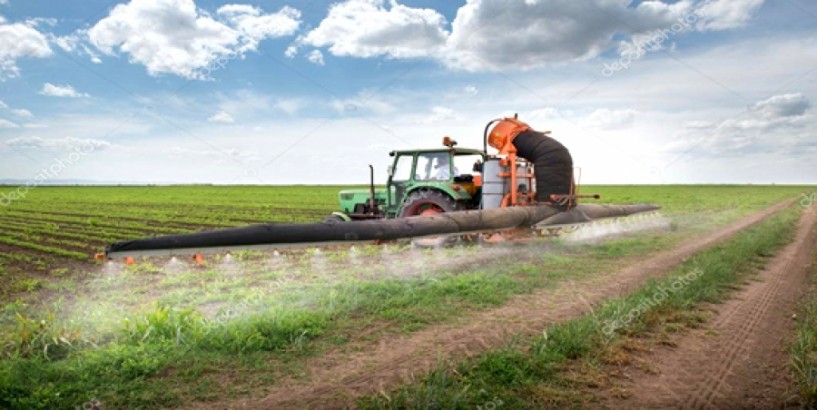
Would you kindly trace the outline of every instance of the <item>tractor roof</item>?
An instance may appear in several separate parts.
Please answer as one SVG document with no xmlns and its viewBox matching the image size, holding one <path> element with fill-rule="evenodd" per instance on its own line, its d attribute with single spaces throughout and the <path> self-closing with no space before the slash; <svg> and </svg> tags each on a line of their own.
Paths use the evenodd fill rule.
<svg viewBox="0 0 817 410">
<path fill-rule="evenodd" d="M 390 156 L 401 155 L 411 155 L 417 153 L 444 153 L 453 152 L 454 155 L 485 155 L 484 151 L 478 149 L 462 148 L 454 148 L 442 147 L 440 148 L 421 149 L 405 150 L 396 150 L 389 153 Z"/>
</svg>

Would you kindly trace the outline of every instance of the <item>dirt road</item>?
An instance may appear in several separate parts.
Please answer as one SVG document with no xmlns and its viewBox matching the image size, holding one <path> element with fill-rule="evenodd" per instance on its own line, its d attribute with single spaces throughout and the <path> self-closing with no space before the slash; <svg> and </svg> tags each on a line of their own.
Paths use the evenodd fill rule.
<svg viewBox="0 0 817 410">
<path fill-rule="evenodd" d="M 784 407 L 792 384 L 787 367 L 788 354 L 785 347 L 793 335 L 796 322 L 793 317 L 808 289 L 810 267 L 816 243 L 817 207 L 811 207 L 801 218 L 795 240 L 775 256 L 753 282 L 724 304 L 712 306 L 714 316 L 711 325 L 685 334 L 674 341 L 677 347 L 659 346 L 640 360 L 651 364 L 649 372 L 631 369 L 626 376 L 630 378 L 621 385 L 631 396 L 624 400 L 606 399 L 606 405 L 615 408 L 748 408 L 767 409 Z"/>
<path fill-rule="evenodd" d="M 308 380 L 294 379 L 279 382 L 266 397 L 260 400 L 242 400 L 219 403 L 207 403 L 206 408 L 277 408 L 344 408 L 351 404 L 356 397 L 371 394 L 409 380 L 430 370 L 441 357 L 457 360 L 484 350 L 501 346 L 508 336 L 515 334 L 530 335 L 539 334 L 545 328 L 555 323 L 575 318 L 588 313 L 590 307 L 606 298 L 628 293 L 642 285 L 648 278 L 662 276 L 694 254 L 729 239 L 742 230 L 767 218 L 793 202 L 786 201 L 761 212 L 743 218 L 715 232 L 696 238 L 672 249 L 660 253 L 620 271 L 563 284 L 557 288 L 544 290 L 515 298 L 502 307 L 474 314 L 465 325 L 438 325 L 407 335 L 388 336 L 355 352 L 333 352 L 310 360 L 305 367 Z"/>
</svg>

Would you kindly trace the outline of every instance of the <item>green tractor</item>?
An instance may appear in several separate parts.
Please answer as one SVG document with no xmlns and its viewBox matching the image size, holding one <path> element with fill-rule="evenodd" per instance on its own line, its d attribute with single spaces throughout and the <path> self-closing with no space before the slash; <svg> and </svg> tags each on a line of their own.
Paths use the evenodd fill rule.
<svg viewBox="0 0 817 410">
<path fill-rule="evenodd" d="M 340 221 L 363 220 L 404 217 L 479 208 L 481 196 L 481 168 L 487 157 L 485 151 L 471 149 L 455 148 L 456 142 L 446 137 L 444 141 L 444 148 L 413 150 L 392 151 L 389 155 L 395 158 L 389 169 L 389 175 L 385 189 L 374 189 L 374 168 L 370 165 L 371 179 L 369 189 L 344 190 L 339 192 L 340 212 L 334 212 L 326 221 Z M 464 168 L 474 173 L 460 173 Z"/>
</svg>

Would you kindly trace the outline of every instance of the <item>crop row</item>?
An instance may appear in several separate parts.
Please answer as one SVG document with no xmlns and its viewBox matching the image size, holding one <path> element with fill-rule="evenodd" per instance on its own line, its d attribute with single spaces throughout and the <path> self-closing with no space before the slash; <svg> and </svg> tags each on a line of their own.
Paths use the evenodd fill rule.
<svg viewBox="0 0 817 410">
<path fill-rule="evenodd" d="M 28 220 L 4 220 L 0 217 L 0 227 L 7 228 L 17 228 L 32 232 L 40 232 L 50 234 L 56 234 L 61 233 L 78 235 L 93 237 L 112 237 L 133 238 L 146 236 L 163 233 L 157 230 L 143 229 L 102 228 L 66 223 L 43 222 Z M 178 233 L 189 232 L 188 230 L 176 230 L 166 233 Z"/>
<path fill-rule="evenodd" d="M 38 221 L 45 221 L 61 223 L 71 223 L 93 228 L 112 228 L 116 229 L 121 228 L 147 230 L 152 230 L 171 233 L 174 232 L 188 232 L 194 229 L 194 226 L 189 226 L 185 228 L 173 227 L 168 227 L 157 221 L 146 221 L 141 223 L 133 222 L 129 222 L 113 219 L 103 221 L 97 218 L 89 217 L 79 217 L 46 215 L 39 215 L 33 220 Z M 31 214 L 14 214 L 10 212 L 4 215 L 0 215 L 0 218 L 7 217 L 16 217 L 16 219 L 27 219 L 31 218 Z M 149 223 L 154 222 L 154 224 Z"/>
<path fill-rule="evenodd" d="M 79 260 L 88 261 L 89 255 L 85 253 L 42 245 L 5 236 L 0 236 L 0 243 L 12 246 L 24 248 L 58 256 Z"/>
<path fill-rule="evenodd" d="M 46 235 L 40 235 L 31 233 L 19 232 L 21 231 L 14 232 L 6 231 L 3 235 L 10 238 L 21 240 L 25 242 L 42 243 L 46 243 L 64 248 L 74 248 L 77 250 L 84 250 L 93 248 L 93 245 L 87 242 L 83 242 L 67 239 L 62 239 Z"/>
<path fill-rule="evenodd" d="M 22 210 L 15 209 L 0 213 L 0 215 L 17 216 L 23 217 L 32 215 L 36 215 L 40 219 L 52 220 L 57 217 L 62 218 L 67 221 L 76 221 L 83 220 L 90 224 L 99 224 L 105 222 L 111 222 L 123 226 L 132 226 L 159 225 L 181 228 L 192 226 L 204 226 L 221 227 L 234 226 L 229 223 L 197 220 L 192 218 L 186 218 L 165 215 L 158 219 L 155 216 L 147 215 L 141 218 L 124 216 L 125 215 L 99 214 L 92 214 L 83 210 L 82 212 L 53 212 Z"/>
<path fill-rule="evenodd" d="M 129 239 L 138 238 L 139 236 L 130 236 L 103 234 L 83 233 L 77 233 L 61 231 L 52 231 L 32 229 L 28 227 L 14 226 L 6 226 L 4 230 L 11 233 L 44 236 L 51 238 L 59 238 L 80 240 L 82 243 L 89 244 L 104 244 Z"/>
<path fill-rule="evenodd" d="M 49 231 L 67 231 L 77 233 L 86 233 L 84 232 L 133 236 L 143 236 L 157 234 L 163 234 L 186 233 L 196 229 L 190 228 L 185 229 L 154 226 L 129 227 L 92 225 L 85 221 L 80 222 L 76 221 L 62 221 L 46 220 L 23 218 L 5 218 L 0 215 L 0 227 L 5 226 L 19 226 L 32 227 L 40 230 Z"/>
<path fill-rule="evenodd" d="M 66 212 L 66 206 L 57 208 L 50 206 L 33 206 L 26 209 L 13 209 L 18 212 L 45 213 L 75 216 L 98 215 L 140 221 L 145 219 L 170 220 L 177 222 L 188 222 L 199 224 L 211 222 L 221 223 L 244 223 L 291 220 L 293 215 L 304 221 L 318 219 L 330 213 L 335 208 L 307 209 L 280 207 L 257 207 L 244 212 L 238 212 L 228 209 L 214 209 L 198 206 L 192 209 L 189 205 L 183 206 L 170 206 L 143 208 L 135 208 L 128 206 L 98 208 L 83 206 L 79 204 L 70 204 L 70 209 L 78 212 Z"/>
</svg>

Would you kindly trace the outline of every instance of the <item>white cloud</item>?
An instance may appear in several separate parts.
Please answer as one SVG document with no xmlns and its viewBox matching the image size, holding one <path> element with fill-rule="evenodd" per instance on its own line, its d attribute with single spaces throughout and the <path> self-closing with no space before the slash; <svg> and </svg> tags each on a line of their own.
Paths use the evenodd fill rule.
<svg viewBox="0 0 817 410">
<path fill-rule="evenodd" d="M 44 35 L 35 28 L 37 21 L 30 21 L 23 23 L 6 24 L 6 20 L 0 17 L 0 81 L 9 78 L 15 77 L 19 75 L 19 69 L 16 64 L 17 59 L 24 57 L 35 57 L 42 58 L 51 56 L 53 52 L 49 46 L 45 35 Z"/>
<path fill-rule="evenodd" d="M 34 116 L 31 112 L 25 109 L 11 109 L 10 112 L 14 115 L 21 118 L 33 118 Z"/>
<path fill-rule="evenodd" d="M 275 13 L 265 14 L 258 8 L 246 5 L 225 5 L 218 10 L 215 17 L 198 9 L 193 0 L 132 0 L 128 3 L 117 5 L 106 18 L 102 19 L 88 31 L 90 42 L 107 55 L 115 55 L 117 51 L 127 54 L 131 62 L 144 65 L 150 75 L 172 74 L 191 79 L 207 79 L 211 71 L 226 60 L 243 57 L 245 52 L 256 50 L 259 42 L 267 38 L 289 35 L 296 31 L 300 23 L 300 12 L 289 7 L 285 7 Z"/>
<path fill-rule="evenodd" d="M 44 138 L 36 137 L 22 137 L 11 139 L 6 142 L 7 145 L 15 148 L 30 149 L 38 149 L 65 150 L 88 149 L 96 151 L 106 150 L 114 145 L 106 141 L 97 139 L 82 139 L 73 137 L 55 138 Z"/>
<path fill-rule="evenodd" d="M 39 94 L 47 96 L 57 97 L 72 98 L 86 98 L 90 96 L 86 93 L 80 93 L 75 90 L 72 86 L 68 85 L 56 85 L 49 83 L 45 83 L 42 89 Z"/>
<path fill-rule="evenodd" d="M 9 4 L 9 0 L 0 0 L 0 5 L 7 5 Z"/>
<path fill-rule="evenodd" d="M 224 17 L 231 25 L 243 35 L 242 40 L 244 44 L 239 48 L 240 52 L 255 50 L 260 42 L 265 39 L 287 36 L 292 34 L 299 28 L 301 12 L 288 6 L 283 7 L 279 12 L 271 14 L 264 14 L 260 8 L 248 5 L 230 4 L 218 9 L 217 14 Z"/>
<path fill-rule="evenodd" d="M 297 55 L 299 50 L 299 46 L 296 44 L 294 44 L 287 47 L 284 54 L 287 58 L 293 58 Z"/>
<path fill-rule="evenodd" d="M 19 128 L 19 125 L 13 122 L 4 119 L 0 119 L 0 129 L 9 128 Z"/>
<path fill-rule="evenodd" d="M 302 43 L 318 47 L 327 47 L 333 55 L 361 57 L 386 56 L 396 58 L 405 58 L 429 56 L 442 48 L 448 35 L 444 28 L 445 18 L 439 13 L 432 9 L 413 8 L 401 5 L 393 0 L 388 8 L 383 0 L 348 0 L 331 6 L 327 16 L 317 27 L 304 36 Z"/>
<path fill-rule="evenodd" d="M 208 118 L 209 123 L 210 122 L 223 123 L 234 123 L 235 121 L 233 117 L 228 113 L 223 111 L 222 111 L 215 114 Z"/>
<path fill-rule="evenodd" d="M 615 38 L 621 37 L 629 40 L 618 43 L 626 44 L 635 40 L 642 41 L 657 30 L 675 30 L 674 26 L 683 26 L 678 32 L 697 30 L 724 30 L 744 26 L 764 0 L 712 0 L 646 1 L 633 5 L 631 0 L 525 0 L 469 0 L 459 8 L 449 30 L 443 16 L 434 10 L 404 6 L 393 0 L 386 4 L 385 0 L 347 0 L 332 6 L 326 18 L 292 47 L 287 55 L 294 54 L 301 43 L 326 48 L 335 56 L 409 58 L 422 57 L 436 59 L 450 68 L 470 71 L 519 70 L 593 58 L 615 46 Z"/>
<path fill-rule="evenodd" d="M 307 56 L 308 61 L 309 61 L 314 64 L 323 66 L 324 65 L 325 65 L 323 53 L 319 50 L 312 50 Z"/>
<path fill-rule="evenodd" d="M 752 16 L 763 4 L 765 0 L 713 0 L 705 2 L 697 11 L 697 14 L 702 18 L 698 25 L 698 29 L 715 31 L 732 29 L 742 27 L 750 20 Z"/>
<path fill-rule="evenodd" d="M 785 152 L 794 156 L 802 155 L 809 150 L 817 149 L 817 142 L 813 138 L 817 125 L 809 114 L 811 104 L 801 93 L 777 95 L 757 102 L 740 115 L 714 124 L 700 123 L 689 124 L 677 134 L 677 142 L 668 146 L 667 150 L 671 152 L 685 152 L 693 150 L 700 156 L 738 156 L 757 153 Z"/>
<path fill-rule="evenodd" d="M 613 38 L 616 34 L 631 35 L 671 26 L 690 6 L 690 0 L 684 0 L 671 5 L 656 1 L 644 2 L 635 7 L 630 7 L 629 1 L 591 0 L 584 1 L 566 0 L 536 1 L 486 0 L 468 2 L 458 10 L 456 17 L 452 24 L 452 32 L 448 45 L 450 59 L 445 62 L 450 66 L 472 71 L 499 69 L 526 69 L 555 63 L 588 59 L 595 57 L 611 47 Z"/>
<path fill-rule="evenodd" d="M 4 101 L 0 100 L 0 110 L 7 110 L 13 115 L 19 118 L 33 118 L 34 116 L 29 110 L 23 109 L 15 109 L 8 106 Z"/>
<path fill-rule="evenodd" d="M 102 61 L 97 53 L 88 46 L 88 29 L 80 29 L 68 35 L 63 36 L 49 35 L 49 40 L 62 50 L 71 53 L 75 53 L 87 56 L 93 63 L 98 64 L 102 63 Z"/>
<path fill-rule="evenodd" d="M 793 93 L 774 96 L 765 100 L 757 102 L 752 108 L 753 111 L 759 114 L 763 117 L 772 119 L 782 117 L 798 117 L 804 115 L 811 106 L 810 102 L 806 99 L 802 93 Z"/>
<path fill-rule="evenodd" d="M 588 117 L 587 122 L 591 127 L 608 130 L 619 129 L 624 129 L 632 127 L 635 119 L 636 111 L 627 109 L 621 110 L 613 110 L 605 108 L 594 110 Z"/>
<path fill-rule="evenodd" d="M 465 93 L 472 96 L 476 96 L 479 92 L 479 90 L 476 86 L 472 85 L 468 85 L 463 89 Z"/>
</svg>

